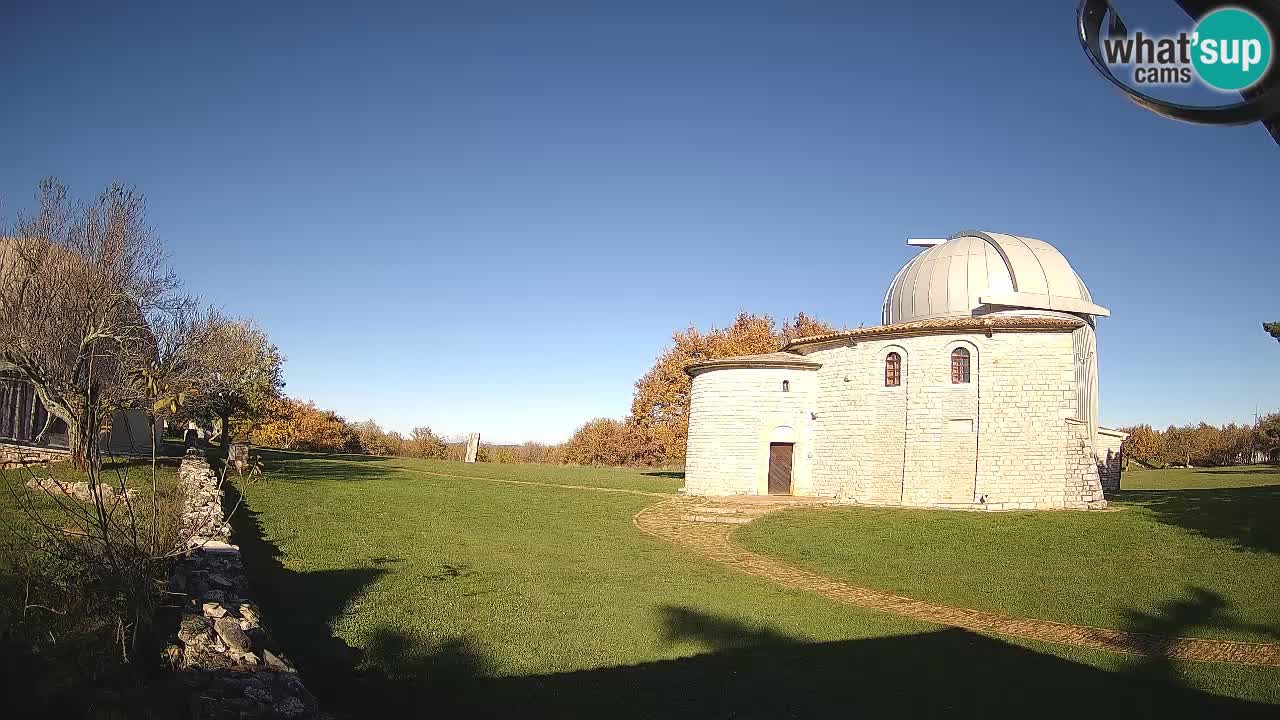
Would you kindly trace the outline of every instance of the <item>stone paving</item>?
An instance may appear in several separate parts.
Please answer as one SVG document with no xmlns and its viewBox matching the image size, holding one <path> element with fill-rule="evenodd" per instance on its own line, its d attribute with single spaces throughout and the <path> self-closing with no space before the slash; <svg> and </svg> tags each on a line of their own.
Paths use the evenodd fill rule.
<svg viewBox="0 0 1280 720">
<path fill-rule="evenodd" d="M 731 533 L 736 527 L 775 510 L 788 507 L 820 505 L 820 501 L 808 498 L 743 496 L 710 498 L 676 497 L 648 507 L 634 515 L 633 522 L 641 531 L 693 551 L 722 564 L 785 587 L 812 592 L 840 602 L 907 617 L 934 624 L 1039 641 L 1130 654 L 1162 656 L 1176 659 L 1272 666 L 1280 666 L 1280 645 L 1145 634 L 1032 619 L 1010 617 L 984 611 L 953 607 L 905 597 L 837 581 L 742 548 L 732 541 Z"/>
</svg>

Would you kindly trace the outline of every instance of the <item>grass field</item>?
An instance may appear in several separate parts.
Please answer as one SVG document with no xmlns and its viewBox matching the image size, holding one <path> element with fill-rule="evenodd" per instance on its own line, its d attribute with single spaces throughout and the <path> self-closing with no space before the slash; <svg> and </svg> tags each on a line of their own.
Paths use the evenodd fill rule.
<svg viewBox="0 0 1280 720">
<path fill-rule="evenodd" d="M 65 482 L 83 481 L 86 477 L 61 463 L 48 468 L 41 466 L 23 469 L 0 470 L 0 692 L 8 701 L 3 705 L 12 717 L 78 717 L 95 707 L 99 717 L 143 717 L 156 696 L 120 663 L 115 624 L 87 600 L 81 589 L 92 583 L 80 567 L 44 553 L 50 539 L 41 522 L 52 528 L 85 529 L 84 521 L 75 514 L 89 507 L 69 498 L 54 498 L 27 489 L 23 483 L 32 478 L 52 477 Z M 124 476 L 127 486 L 138 491 L 132 502 L 143 538 L 150 523 L 151 476 L 149 462 L 110 459 L 104 462 L 102 480 L 116 486 Z M 164 523 L 172 525 L 176 518 L 177 498 L 176 458 L 166 458 L 157 473 L 158 498 Z M 115 516 L 122 525 L 128 522 L 124 505 L 114 505 Z"/>
<path fill-rule="evenodd" d="M 641 534 L 630 518 L 660 497 L 521 484 L 525 482 L 671 493 L 681 482 L 671 473 L 555 467 L 482 465 L 360 457 L 341 458 L 268 453 L 268 478 L 243 487 L 244 505 L 232 522 L 270 626 L 328 710 L 342 717 L 408 717 L 461 709 L 479 716 L 496 713 L 681 717 L 806 717 L 820 715 L 963 712 L 1018 708 L 1041 716 L 1110 710 L 1148 714 L 1274 714 L 1280 699 L 1280 672 L 1275 669 L 1171 662 L 994 638 L 859 610 L 748 577 Z M 789 542 L 803 547 L 821 543 L 855 546 L 859 538 L 802 535 Z M 1130 511 L 1074 517 L 1127 520 L 1142 513 L 1136 501 Z M 1252 601 L 1255 614 L 1265 612 L 1266 602 L 1234 587 L 1227 594 Z M 1155 626 L 1176 622 L 1159 606 L 1145 609 Z M 805 516 L 798 513 L 768 524 L 779 533 Z M 1223 559 L 1270 553 L 1234 549 Z M 1121 555 L 1144 540 L 1133 538 L 1113 551 Z M 1045 584 L 1043 596 L 1067 589 Z M 1001 521 L 990 516 L 947 515 Z M 1133 628 L 1126 616 L 1116 626 Z"/>
<path fill-rule="evenodd" d="M 59 522 L 72 523 L 65 514 L 63 504 L 44 493 L 33 492 L 24 487 L 24 483 L 33 478 L 51 478 L 68 483 L 86 480 L 86 476 L 63 462 L 50 465 L 0 470 L 0 577 L 5 577 L 6 560 L 12 559 L 32 533 L 42 533 L 30 513 L 34 510 L 43 521 L 51 523 Z M 124 459 L 103 460 L 101 479 L 115 488 L 123 481 L 130 488 L 137 492 L 133 499 L 134 511 L 142 523 L 150 516 L 151 469 L 149 461 Z M 162 457 L 157 464 L 157 499 L 162 507 L 174 501 L 177 485 L 176 471 L 178 459 L 174 457 Z M 115 510 L 123 523 L 126 512 L 124 505 L 116 505 Z M 62 500 L 69 507 L 70 500 Z"/>
<path fill-rule="evenodd" d="M 1125 476 L 1122 487 L 1143 487 L 1114 494 L 1115 513 L 1004 513 L 992 515 L 928 510 L 846 508 L 772 514 L 736 534 L 739 544 L 830 576 L 875 588 L 958 606 L 985 609 L 1021 616 L 1108 627 L 1141 629 L 1159 633 L 1266 642 L 1280 638 L 1280 468 L 1234 468 L 1217 470 L 1148 470 Z"/>
</svg>

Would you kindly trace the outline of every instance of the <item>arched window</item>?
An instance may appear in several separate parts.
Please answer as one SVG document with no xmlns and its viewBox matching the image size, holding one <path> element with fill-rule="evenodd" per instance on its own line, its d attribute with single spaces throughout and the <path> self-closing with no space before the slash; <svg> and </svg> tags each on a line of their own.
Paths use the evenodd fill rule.
<svg viewBox="0 0 1280 720">
<path fill-rule="evenodd" d="M 789 392 L 790 388 L 789 380 L 782 380 L 782 392 Z"/>
<path fill-rule="evenodd" d="M 951 352 L 951 380 L 953 384 L 970 383 L 970 353 L 968 349 L 962 347 L 958 347 Z"/>
<path fill-rule="evenodd" d="M 901 357 L 897 352 L 892 352 L 887 355 L 885 360 L 884 383 L 885 387 L 896 387 L 900 385 L 901 379 Z"/>
</svg>

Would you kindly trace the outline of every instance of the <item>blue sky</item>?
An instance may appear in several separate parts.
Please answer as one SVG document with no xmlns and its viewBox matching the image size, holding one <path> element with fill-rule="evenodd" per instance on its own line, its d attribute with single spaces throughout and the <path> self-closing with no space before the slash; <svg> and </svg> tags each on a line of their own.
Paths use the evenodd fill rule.
<svg viewBox="0 0 1280 720">
<path fill-rule="evenodd" d="M 903 239 L 980 228 L 1038 237 L 1059 246 L 1113 316 L 1100 323 L 1103 421 L 1110 424 L 1245 420 L 1280 405 L 1280 348 L 1258 325 L 1280 317 L 1280 197 L 1275 189 L 1280 150 L 1260 127 L 1206 128 L 1166 121 L 1129 104 L 1093 71 L 1074 38 L 1074 2 L 892 4 L 875 11 L 850 2 L 704 3 L 251 3 L 7 4 L 0 47 L 0 187 L 6 216 L 27 205 L 39 178 L 55 174 L 86 196 L 116 177 L 137 185 L 149 196 L 149 216 L 192 290 L 232 312 L 258 318 L 287 356 L 287 391 L 356 419 L 372 418 L 401 431 L 423 423 L 449 434 L 477 430 L 494 441 L 561 440 L 588 417 L 625 415 L 634 384 L 679 327 L 726 325 L 740 309 L 784 317 L 801 310 L 837 325 L 876 324 L 885 287 L 912 253 Z"/>
</svg>

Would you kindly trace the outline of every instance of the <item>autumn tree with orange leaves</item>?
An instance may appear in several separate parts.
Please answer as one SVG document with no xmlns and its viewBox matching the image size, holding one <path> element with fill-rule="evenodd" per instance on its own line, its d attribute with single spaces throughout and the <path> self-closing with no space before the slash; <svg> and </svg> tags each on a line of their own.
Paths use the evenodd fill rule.
<svg viewBox="0 0 1280 720">
<path fill-rule="evenodd" d="M 634 456 L 634 462 L 646 464 L 665 464 L 683 462 L 686 452 L 691 379 L 684 371 L 689 365 L 708 360 L 779 351 L 789 340 L 836 331 L 832 326 L 800 313 L 779 328 L 769 315 L 755 315 L 742 312 L 728 328 L 714 328 L 705 333 L 692 326 L 673 334 L 673 344 L 660 355 L 652 368 L 637 381 L 629 423 L 636 426 L 643 441 Z"/>
</svg>

